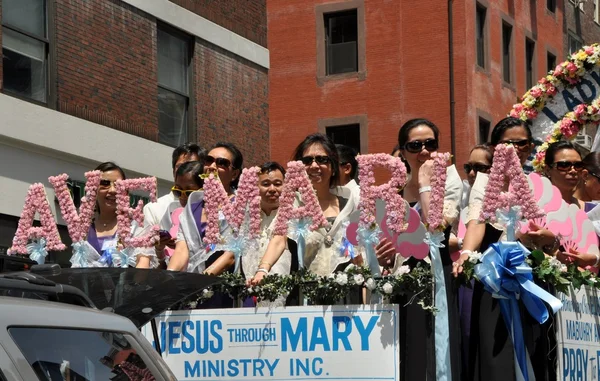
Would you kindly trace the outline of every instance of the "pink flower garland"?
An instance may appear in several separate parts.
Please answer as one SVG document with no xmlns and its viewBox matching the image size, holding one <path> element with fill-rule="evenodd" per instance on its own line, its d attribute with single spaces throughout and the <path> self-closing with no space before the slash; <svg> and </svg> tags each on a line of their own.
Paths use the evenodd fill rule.
<svg viewBox="0 0 600 381">
<path fill-rule="evenodd" d="M 544 213 L 539 208 L 528 185 L 527 179 L 523 171 L 518 157 L 512 145 L 499 144 L 496 147 L 493 160 L 493 165 L 490 172 L 488 183 L 485 190 L 482 213 L 480 217 L 480 221 L 485 222 L 496 222 L 496 212 L 499 210 L 508 209 L 512 206 L 520 205 L 522 217 L 528 220 L 543 217 Z M 504 187 L 504 181 L 507 176 L 510 180 L 510 185 L 509 192 L 501 192 Z"/>
<path fill-rule="evenodd" d="M 427 219 L 429 231 L 433 232 L 439 228 L 444 226 L 443 213 L 445 194 L 445 189 L 447 172 L 446 170 L 450 157 L 450 153 L 439 153 L 435 152 L 431 154 L 433 161 L 433 173 L 431 181 L 431 188 L 429 208 Z"/>
<path fill-rule="evenodd" d="M 141 178 L 121 180 L 116 181 L 115 185 L 117 192 L 116 196 L 117 204 L 117 216 L 118 234 L 121 241 L 126 247 L 152 247 L 159 239 L 158 235 L 159 225 L 152 226 L 152 231 L 147 235 L 135 237 L 131 237 L 131 221 L 135 220 L 139 226 L 143 226 L 144 222 L 143 209 L 143 201 L 139 201 L 136 209 L 129 207 L 129 190 L 142 190 L 148 192 L 150 197 L 150 202 L 156 202 L 156 189 L 157 185 L 155 176 L 154 177 Z"/>
<path fill-rule="evenodd" d="M 27 244 L 29 239 L 33 239 L 46 238 L 46 250 L 64 250 L 66 247 L 61 241 L 58 231 L 56 222 L 51 210 L 48 202 L 44 185 L 40 183 L 35 183 L 30 186 L 26 197 L 24 209 L 23 209 L 13 241 L 12 246 L 8 251 L 8 254 L 27 254 Z M 40 217 L 41 227 L 33 227 L 32 224 L 37 211 Z"/>
<path fill-rule="evenodd" d="M 398 192 L 405 186 L 407 177 L 406 168 L 401 159 L 385 154 L 379 154 L 361 155 L 357 156 L 360 184 L 360 201 L 359 205 L 361 226 L 370 227 L 376 223 L 376 199 L 383 199 L 387 205 L 387 225 L 392 232 L 400 233 L 406 230 L 405 214 L 406 210 L 404 200 Z M 388 168 L 391 172 L 391 179 L 386 184 L 375 186 L 374 169 L 379 166 Z"/>
<path fill-rule="evenodd" d="M 56 176 L 49 177 L 49 182 L 53 185 L 59 204 L 62 216 L 66 222 L 69 234 L 73 242 L 85 240 L 87 234 L 93 218 L 98 189 L 101 178 L 101 171 L 91 171 L 85 173 L 86 180 L 85 189 L 85 195 L 81 200 L 81 204 L 78 213 L 67 185 L 68 175 L 64 174 Z"/>
<path fill-rule="evenodd" d="M 257 166 L 247 169 L 243 169 L 234 202 L 231 202 L 222 184 L 217 177 L 211 175 L 205 180 L 204 187 L 204 198 L 205 204 L 204 208 L 208 221 L 205 235 L 204 242 L 208 244 L 217 244 L 220 240 L 219 234 L 218 213 L 220 207 L 230 226 L 237 232 L 241 229 L 246 215 L 247 206 L 249 203 L 249 233 L 251 237 L 257 237 L 260 232 L 260 224 L 261 220 L 260 211 L 260 202 L 261 200 L 258 185 L 258 174 L 260 170 Z"/>
<path fill-rule="evenodd" d="M 319 204 L 315 191 L 306 172 L 304 164 L 300 161 L 294 161 L 287 164 L 288 170 L 285 176 L 285 180 L 280 200 L 280 205 L 275 224 L 274 235 L 286 235 L 288 228 L 288 221 L 294 219 L 311 218 L 312 222 L 309 228 L 312 232 L 322 226 L 327 226 L 328 223 Z M 294 208 L 294 203 L 296 195 L 297 190 L 301 195 L 304 206 Z"/>
</svg>

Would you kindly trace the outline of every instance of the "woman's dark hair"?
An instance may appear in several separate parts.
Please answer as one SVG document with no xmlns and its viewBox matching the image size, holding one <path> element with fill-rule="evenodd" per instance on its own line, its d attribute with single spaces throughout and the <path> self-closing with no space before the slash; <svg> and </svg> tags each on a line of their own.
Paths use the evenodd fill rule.
<svg viewBox="0 0 600 381">
<path fill-rule="evenodd" d="M 587 154 L 583 160 L 582 160 L 584 164 L 584 168 L 589 172 L 595 175 L 600 175 L 600 152 L 592 152 L 588 154 Z"/>
<path fill-rule="evenodd" d="M 401 150 L 408 141 L 410 131 L 415 128 L 421 125 L 424 125 L 428 127 L 433 131 L 435 139 L 438 140 L 439 136 L 439 130 L 437 126 L 432 122 L 426 119 L 420 118 L 412 119 L 404 123 L 400 129 L 398 135 L 398 146 Z"/>
<path fill-rule="evenodd" d="M 409 174 L 411 173 L 411 169 L 409 164 L 407 160 L 401 154 L 397 157 L 401 159 L 404 164 L 406 168 L 407 174 Z M 396 144 L 396 145 L 393 149 L 390 155 L 394 156 L 394 153 L 401 150 L 401 148 L 399 144 Z"/>
<path fill-rule="evenodd" d="M 549 145 L 544 158 L 544 163 L 548 169 L 555 163 L 555 156 L 559 151 L 567 149 L 570 150 L 574 150 L 581 156 L 580 152 L 577 149 L 571 142 L 562 140 L 553 143 Z"/>
<path fill-rule="evenodd" d="M 491 133 L 490 144 L 495 145 L 499 144 L 503 140 L 502 138 L 504 134 L 508 129 L 516 127 L 523 127 L 526 131 L 529 141 L 532 142 L 533 138 L 531 130 L 531 121 L 525 121 L 512 117 L 506 117 L 498 122 L 494 127 Z"/>
<path fill-rule="evenodd" d="M 204 181 L 200 176 L 204 171 L 204 166 L 202 162 L 198 161 L 189 161 L 191 162 L 186 162 L 180 165 L 175 174 L 175 179 L 186 174 L 190 173 L 194 182 L 199 188 L 203 188 Z"/>
<path fill-rule="evenodd" d="M 493 161 L 493 156 L 494 152 L 492 148 L 492 146 L 487 143 L 483 143 L 485 144 L 480 144 L 476 145 L 471 149 L 470 153 L 471 153 L 475 150 L 478 149 L 482 150 L 486 152 L 486 159 L 489 161 L 490 165 Z"/>
<path fill-rule="evenodd" d="M 216 148 L 224 148 L 229 151 L 233 158 L 232 162 L 232 166 L 234 170 L 240 170 L 240 174 L 241 176 L 241 171 L 243 164 L 243 156 L 241 152 L 233 143 L 227 142 L 218 142 L 212 146 L 209 151 Z M 236 189 L 239 182 L 239 174 L 236 179 L 232 180 L 230 186 Z"/>
<path fill-rule="evenodd" d="M 259 173 L 262 174 L 266 174 L 275 171 L 279 170 L 284 176 L 286 172 L 282 165 L 276 162 L 271 161 L 267 162 L 266 162 L 260 166 L 260 170 Z"/>
<path fill-rule="evenodd" d="M 354 179 L 356 176 L 358 165 L 358 161 L 357 163 L 356 157 L 358 153 L 355 149 L 349 146 L 340 144 L 336 144 L 336 148 L 339 157 L 340 165 L 350 164 L 351 166 L 350 178 Z"/>
<path fill-rule="evenodd" d="M 172 168 L 175 169 L 175 166 L 178 160 L 182 155 L 187 156 L 194 155 L 201 159 L 206 155 L 206 151 L 197 144 L 189 142 L 176 147 L 172 154 Z"/>
<path fill-rule="evenodd" d="M 105 162 L 100 164 L 94 169 L 102 172 L 106 172 L 115 170 L 119 172 L 122 177 L 122 179 L 126 179 L 126 176 L 123 170 L 123 169 L 113 162 Z"/>
<path fill-rule="evenodd" d="M 296 148 L 293 156 L 293 160 L 297 161 L 301 160 L 304 154 L 304 151 L 314 144 L 318 144 L 322 146 L 330 160 L 332 174 L 330 180 L 330 188 L 335 187 L 339 182 L 339 158 L 335 144 L 331 140 L 330 138 L 323 134 L 317 133 L 307 136 Z"/>
</svg>

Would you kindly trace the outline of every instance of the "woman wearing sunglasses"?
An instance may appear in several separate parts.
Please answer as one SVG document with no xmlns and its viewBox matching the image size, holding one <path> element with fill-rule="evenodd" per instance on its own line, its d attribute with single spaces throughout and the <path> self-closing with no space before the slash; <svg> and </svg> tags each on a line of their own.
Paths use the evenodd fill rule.
<svg viewBox="0 0 600 381">
<path fill-rule="evenodd" d="M 493 381 L 516 380 L 514 349 L 498 304 L 498 300 L 485 290 L 480 282 L 475 282 L 473 291 L 470 332 L 469 357 L 467 379 L 477 381 Z M 490 245 L 506 238 L 503 225 L 480 222 L 479 217 L 482 209 L 488 175 L 480 172 L 477 175 L 470 193 L 467 220 L 467 229 L 460 258 L 454 263 L 453 273 L 457 275 L 463 270 L 462 265 L 472 251 L 485 252 Z M 552 318 L 544 325 L 537 324 L 532 318 L 526 316 L 522 321 L 527 350 L 531 360 L 536 380 L 554 380 L 552 365 L 552 341 L 550 337 Z M 533 149 L 533 140 L 529 123 L 512 117 L 507 117 L 497 123 L 491 134 L 491 146 L 495 147 L 499 144 L 511 144 L 515 147 L 522 166 L 524 165 Z M 508 190 L 508 184 L 505 184 L 504 192 Z"/>
<path fill-rule="evenodd" d="M 204 163 L 205 173 L 217 173 L 226 191 L 229 195 L 233 195 L 238 183 L 243 164 L 243 157 L 241 152 L 234 144 L 225 142 L 217 142 L 210 150 L 208 154 L 204 159 Z"/>
<path fill-rule="evenodd" d="M 410 169 L 409 179 L 403 191 L 403 198 L 421 214 L 424 222 L 429 210 L 429 198 L 431 190 L 431 178 L 433 171 L 432 153 L 437 151 L 439 146 L 439 130 L 434 123 L 426 119 L 412 119 L 403 124 L 398 133 L 398 143 L 401 157 L 407 162 Z M 404 322 L 400 326 L 401 347 L 401 363 L 404 363 L 401 379 L 414 380 L 435 377 L 433 362 L 426 362 L 425 359 L 434 357 L 434 346 L 432 333 L 433 321 L 431 315 L 426 313 L 417 305 L 411 304 L 409 298 L 400 298 L 394 301 L 405 307 L 400 309 L 400 321 Z M 448 227 L 445 232 L 444 248 L 440 250 L 446 277 L 450 279 L 450 268 L 451 262 L 448 249 L 451 226 L 458 217 L 462 191 L 462 183 L 456 168 L 453 164 L 447 168 L 446 194 L 444 200 L 444 219 Z M 460 379 L 460 336 L 457 304 L 457 291 L 448 280 L 446 284 L 451 332 L 449 337 L 451 356 L 452 379 L 456 380 Z M 380 264 L 385 266 L 398 265 L 402 257 L 396 254 L 390 258 L 380 257 Z M 411 258 L 403 263 L 413 267 L 420 261 Z M 379 246 L 387 247 L 390 243 L 383 239 Z"/>
<path fill-rule="evenodd" d="M 339 159 L 335 145 L 328 137 L 322 134 L 313 134 L 308 136 L 297 146 L 293 159 L 302 162 L 318 198 L 322 210 L 329 223 L 329 228 L 321 228 L 309 234 L 306 239 L 306 247 L 304 257 L 304 265 L 312 272 L 318 275 L 326 275 L 344 268 L 350 263 L 351 258 L 339 254 L 340 252 L 345 231 L 343 227 L 348 216 L 356 209 L 358 198 L 358 187 L 352 190 L 345 187 L 337 187 L 339 176 Z M 287 236 L 274 236 L 270 242 L 266 252 L 254 276 L 249 283 L 253 285 L 259 284 L 279 259 L 287 247 Z"/>
<path fill-rule="evenodd" d="M 575 193 L 575 197 L 580 200 L 585 202 L 585 211 L 588 212 L 595 207 L 600 199 L 600 152 L 590 152 L 583 160 L 582 180 L 580 183 Z"/>
</svg>

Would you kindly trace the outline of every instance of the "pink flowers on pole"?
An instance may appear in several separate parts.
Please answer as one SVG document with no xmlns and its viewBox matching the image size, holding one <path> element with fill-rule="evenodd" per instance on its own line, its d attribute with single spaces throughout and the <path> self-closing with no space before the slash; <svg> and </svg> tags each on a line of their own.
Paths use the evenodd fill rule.
<svg viewBox="0 0 600 381">
<path fill-rule="evenodd" d="M 233 230 L 239 233 L 242 228 L 247 210 L 249 214 L 249 238 L 258 237 L 260 230 L 261 215 L 260 202 L 261 200 L 258 185 L 258 174 L 260 169 L 256 166 L 248 169 L 243 169 L 240 179 L 234 202 L 231 202 L 226 192 L 218 178 L 212 174 L 205 180 L 204 189 L 205 210 L 207 219 L 207 227 L 205 235 L 204 242 L 208 244 L 217 244 L 220 240 L 219 234 L 218 213 L 220 207 L 229 225 L 233 228 Z"/>
<path fill-rule="evenodd" d="M 24 209 L 23 209 L 13 241 L 12 247 L 8 249 L 8 254 L 28 254 L 26 245 L 30 239 L 37 239 L 44 238 L 46 241 L 46 248 L 49 250 L 64 250 L 65 246 L 61 241 L 57 228 L 55 219 L 52 213 L 47 199 L 44 185 L 40 183 L 35 183 L 30 186 L 26 197 Z M 36 227 L 32 226 L 36 211 L 39 215 L 40 220 L 42 227 Z"/>
<path fill-rule="evenodd" d="M 53 186 L 56 194 L 63 219 L 66 221 L 69 234 L 73 242 L 77 242 L 85 240 L 87 234 L 93 218 L 98 189 L 101 177 L 101 171 L 91 171 L 85 173 L 86 180 L 85 189 L 85 195 L 81 200 L 81 204 L 78 213 L 67 185 L 68 175 L 62 174 L 57 176 L 49 177 L 49 181 Z"/>
<path fill-rule="evenodd" d="M 288 228 L 288 221 L 296 219 L 311 218 L 311 223 L 308 229 L 313 231 L 322 226 L 329 224 L 324 216 L 320 206 L 314 189 L 306 172 L 304 164 L 300 161 L 292 161 L 287 164 L 288 169 L 285 178 L 284 186 L 280 198 L 280 204 L 274 230 L 274 235 L 286 235 Z M 296 198 L 296 190 L 300 194 L 303 205 L 294 209 L 294 202 Z"/>
<path fill-rule="evenodd" d="M 431 181 L 431 192 L 430 197 L 429 212 L 427 217 L 428 229 L 432 232 L 443 226 L 443 213 L 445 193 L 446 177 L 446 170 L 450 157 L 450 153 L 439 153 L 435 152 L 431 154 L 431 156 L 434 162 L 433 169 L 433 175 Z"/>
<path fill-rule="evenodd" d="M 500 210 L 506 210 L 513 206 L 520 205 L 522 217 L 529 220 L 543 217 L 544 213 L 539 208 L 528 185 L 527 179 L 523 171 L 518 157 L 513 146 L 509 145 L 499 144 L 496 148 L 494 155 L 493 163 L 486 188 L 483 204 L 483 210 L 479 220 L 483 222 L 489 221 L 496 222 L 496 212 Z M 509 192 L 501 192 L 505 185 L 505 178 L 509 179 L 510 183 Z"/>
<path fill-rule="evenodd" d="M 138 226 L 143 226 L 144 221 L 143 210 L 143 203 L 140 199 L 136 208 L 129 207 L 129 190 L 143 190 L 149 193 L 151 202 L 156 202 L 156 190 L 157 184 L 155 176 L 146 178 L 141 178 L 121 180 L 116 181 L 115 185 L 117 192 L 116 196 L 117 204 L 117 216 L 118 234 L 121 241 L 125 247 L 152 247 L 159 239 L 158 235 L 159 225 L 154 226 L 149 234 L 133 237 L 131 237 L 131 226 L 132 220 L 137 222 Z"/>
<path fill-rule="evenodd" d="M 406 210 L 404 200 L 398 192 L 405 186 L 407 177 L 406 168 L 403 162 L 398 158 L 383 153 L 379 154 L 361 155 L 357 156 L 360 184 L 360 221 L 362 226 L 369 228 L 376 223 L 376 199 L 382 199 L 386 202 L 387 208 L 387 225 L 390 230 L 396 233 L 402 232 L 406 230 L 405 212 Z M 377 166 L 388 168 L 391 172 L 391 179 L 386 184 L 375 186 L 375 182 L 374 171 Z"/>
</svg>

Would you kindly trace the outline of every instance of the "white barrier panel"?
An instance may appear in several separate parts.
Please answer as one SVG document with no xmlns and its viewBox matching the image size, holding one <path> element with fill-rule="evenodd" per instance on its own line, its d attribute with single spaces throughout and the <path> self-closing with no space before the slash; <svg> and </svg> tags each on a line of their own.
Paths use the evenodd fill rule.
<svg viewBox="0 0 600 381">
<path fill-rule="evenodd" d="M 157 326 L 164 359 L 179 380 L 234 380 L 238 379 L 271 380 L 399 380 L 399 350 L 398 305 L 379 305 L 375 306 L 317 306 L 269 308 L 213 309 L 181 311 L 170 311 L 157 317 Z M 153 344 L 152 327 L 148 324 L 142 328 L 142 333 Z"/>
<path fill-rule="evenodd" d="M 558 380 L 600 380 L 600 369 L 598 361 L 600 357 L 600 302 L 597 291 L 587 287 L 582 287 L 577 293 L 573 289 L 568 295 L 558 292 L 557 297 L 561 299 L 563 306 L 557 316 L 557 338 Z"/>
</svg>

